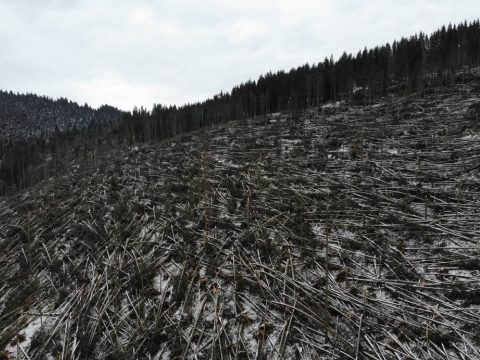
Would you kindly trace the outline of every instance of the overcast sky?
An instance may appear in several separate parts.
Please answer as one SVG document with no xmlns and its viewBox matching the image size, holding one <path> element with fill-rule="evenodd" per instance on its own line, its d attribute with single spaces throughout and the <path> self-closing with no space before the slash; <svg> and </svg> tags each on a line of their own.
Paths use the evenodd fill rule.
<svg viewBox="0 0 480 360">
<path fill-rule="evenodd" d="M 316 63 L 333 54 L 336 59 L 344 50 L 355 53 L 361 49 L 378 45 L 422 31 L 429 33 L 444 24 L 473 20 L 480 15 L 480 0 L 231 0 L 0 0 L 0 89 L 22 92 L 32 92 L 56 98 L 61 96 L 97 107 L 106 103 L 127 110 L 142 105 L 150 109 L 153 103 L 180 104 L 204 99 L 222 90 L 230 91 L 233 86 L 272 70 L 289 69 L 307 62 Z"/>
</svg>

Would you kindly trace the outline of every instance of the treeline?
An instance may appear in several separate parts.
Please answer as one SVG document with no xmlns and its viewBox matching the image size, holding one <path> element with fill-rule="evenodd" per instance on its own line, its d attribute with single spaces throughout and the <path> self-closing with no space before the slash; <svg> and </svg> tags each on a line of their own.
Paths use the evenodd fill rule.
<svg viewBox="0 0 480 360">
<path fill-rule="evenodd" d="M 220 123 L 283 111 L 296 112 L 330 102 L 342 101 L 353 106 L 371 104 L 379 97 L 392 93 L 422 93 L 438 86 L 453 86 L 459 73 L 467 80 L 472 67 L 480 65 L 480 21 L 444 27 L 428 36 L 423 33 L 372 49 L 360 51 L 356 55 L 344 53 L 339 59 L 328 58 L 314 65 L 304 65 L 286 72 L 280 71 L 260 76 L 257 81 L 249 81 L 233 88 L 230 93 L 221 93 L 201 103 L 189 104 L 180 107 L 155 105 L 151 111 L 141 108 L 125 114 L 119 121 L 91 121 L 88 127 L 63 132 L 57 131 L 47 137 L 27 140 L 3 141 L 0 151 L 0 194 L 24 188 L 59 171 L 68 159 L 67 154 L 89 160 L 94 154 L 100 143 L 115 147 L 120 143 L 155 142 L 183 133 Z"/>
<path fill-rule="evenodd" d="M 112 120 L 121 118 L 122 113 L 118 109 L 105 105 L 97 109 L 93 109 L 86 104 L 80 105 L 75 102 L 62 98 L 54 100 L 45 96 L 40 96 L 33 94 L 17 94 L 0 90 L 0 140 L 12 142 L 15 141 L 22 141 L 29 138 L 47 138 L 57 130 L 63 133 L 88 126 L 92 121 L 96 123 L 108 123 Z"/>
<path fill-rule="evenodd" d="M 480 21 L 444 27 L 428 36 L 423 33 L 372 49 L 360 51 L 355 55 L 345 53 L 337 60 L 327 58 L 316 65 L 304 65 L 288 72 L 280 71 L 260 76 L 257 81 L 250 81 L 233 88 L 230 93 L 221 93 L 201 103 L 189 104 L 182 107 L 155 105 L 150 113 L 143 109 L 135 110 L 124 119 L 125 124 L 123 129 L 129 137 L 141 141 L 159 140 L 214 124 L 282 111 L 299 111 L 311 107 L 316 107 L 328 102 L 342 101 L 352 105 L 364 105 L 373 103 L 378 98 L 390 93 L 402 93 L 423 92 L 435 86 L 451 86 L 455 84 L 456 75 L 461 71 L 464 77 L 468 76 L 472 67 L 480 64 Z"/>
<path fill-rule="evenodd" d="M 113 147 L 118 144 L 119 138 L 113 135 L 112 129 L 118 128 L 120 120 L 110 120 L 106 122 L 99 122 L 91 121 L 88 125 L 62 132 L 57 128 L 46 137 L 26 138 L 14 141 L 1 141 L 0 150 L 0 196 L 23 190 L 40 181 L 62 173 L 69 168 L 70 162 L 75 159 L 77 163 L 90 164 L 94 163 L 99 151 Z"/>
</svg>

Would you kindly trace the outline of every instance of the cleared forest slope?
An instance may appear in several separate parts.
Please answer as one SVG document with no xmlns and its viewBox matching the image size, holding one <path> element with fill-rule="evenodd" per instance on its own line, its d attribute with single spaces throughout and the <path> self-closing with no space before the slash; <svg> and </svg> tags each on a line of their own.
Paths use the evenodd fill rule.
<svg viewBox="0 0 480 360">
<path fill-rule="evenodd" d="M 389 97 L 370 107 L 325 106 L 296 115 L 278 114 L 225 124 L 174 138 L 156 145 L 131 148 L 105 154 L 93 171 L 75 167 L 68 175 L 32 187 L 28 192 L 0 200 L 0 348 L 11 352 L 14 359 L 74 358 L 143 359 L 356 359 L 480 359 L 480 145 L 479 98 L 474 84 L 420 97 Z"/>
</svg>

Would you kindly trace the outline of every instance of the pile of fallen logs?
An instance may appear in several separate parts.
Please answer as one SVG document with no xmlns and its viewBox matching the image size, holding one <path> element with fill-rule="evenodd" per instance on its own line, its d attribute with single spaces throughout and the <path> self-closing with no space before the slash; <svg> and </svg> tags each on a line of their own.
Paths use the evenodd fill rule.
<svg viewBox="0 0 480 360">
<path fill-rule="evenodd" d="M 480 124 L 476 120 L 477 99 L 451 94 L 386 98 L 374 106 L 330 109 L 328 116 L 318 108 L 297 116 L 282 114 L 231 123 L 175 138 L 157 145 L 121 149 L 104 157 L 97 169 L 79 169 L 53 181 L 42 183 L 22 194 L 2 199 L 0 205 L 0 348 L 16 359 L 64 358 L 79 359 L 181 359 L 321 359 L 480 359 Z"/>
</svg>

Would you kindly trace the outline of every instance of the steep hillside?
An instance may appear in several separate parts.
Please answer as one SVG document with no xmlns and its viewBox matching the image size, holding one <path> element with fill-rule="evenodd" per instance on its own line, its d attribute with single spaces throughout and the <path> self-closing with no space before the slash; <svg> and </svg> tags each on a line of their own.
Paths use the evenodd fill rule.
<svg viewBox="0 0 480 360">
<path fill-rule="evenodd" d="M 173 138 L 157 145 L 126 148 L 102 155 L 93 171 L 76 167 L 65 176 L 33 186 L 28 192 L 0 200 L 0 324 L 0 348 L 11 352 L 15 359 L 27 358 L 182 359 L 480 359 L 480 187 L 479 183 L 480 133 L 478 94 L 465 86 L 423 97 L 389 97 L 372 106 L 351 108 L 338 104 L 310 110 L 295 118 L 284 113 L 236 121 Z"/>
</svg>

